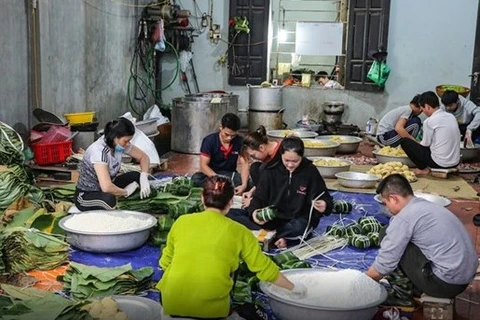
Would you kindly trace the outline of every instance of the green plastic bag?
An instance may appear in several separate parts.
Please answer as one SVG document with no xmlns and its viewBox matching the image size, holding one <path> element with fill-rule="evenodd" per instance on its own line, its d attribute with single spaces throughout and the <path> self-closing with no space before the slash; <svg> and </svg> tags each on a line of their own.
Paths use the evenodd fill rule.
<svg viewBox="0 0 480 320">
<path fill-rule="evenodd" d="M 380 87 L 384 86 L 387 80 L 391 70 L 389 66 L 387 65 L 385 61 L 381 61 L 375 60 L 371 66 L 369 71 L 366 77 Z"/>
</svg>

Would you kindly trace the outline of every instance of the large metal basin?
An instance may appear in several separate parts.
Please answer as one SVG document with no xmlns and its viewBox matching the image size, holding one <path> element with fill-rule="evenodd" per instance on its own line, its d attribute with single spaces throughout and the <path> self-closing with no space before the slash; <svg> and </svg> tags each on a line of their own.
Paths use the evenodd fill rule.
<svg viewBox="0 0 480 320">
<path fill-rule="evenodd" d="M 211 100 L 186 100 L 183 98 L 175 98 L 173 101 L 173 107 L 171 111 L 172 122 L 171 137 L 171 149 L 182 153 L 199 154 L 202 140 L 207 135 L 218 130 L 223 115 L 227 112 L 228 104 L 226 99 L 221 99 L 221 102 L 217 103 Z"/>
<path fill-rule="evenodd" d="M 340 185 L 349 188 L 375 188 L 376 184 L 380 179 L 378 176 L 359 172 L 348 171 L 350 172 L 344 172 L 336 173 L 335 175 L 337 178 Z"/>
<path fill-rule="evenodd" d="M 282 109 L 283 97 L 283 91 L 281 86 L 264 87 L 247 85 L 249 92 L 249 110 L 262 111 L 278 111 Z"/>
<path fill-rule="evenodd" d="M 347 154 L 356 153 L 358 149 L 360 143 L 364 139 L 357 137 L 345 135 L 323 135 L 325 136 L 320 136 L 316 137 L 316 139 L 325 140 L 331 140 L 340 143 L 340 145 L 337 150 L 337 153 Z"/>
<path fill-rule="evenodd" d="M 461 153 L 461 161 L 463 162 L 467 162 L 477 160 L 477 161 L 480 160 L 480 146 L 479 144 L 475 144 L 475 147 L 471 148 L 464 148 L 462 147 L 460 151 Z"/>
<path fill-rule="evenodd" d="M 73 229 L 65 226 L 65 223 L 75 215 L 70 215 L 61 219 L 59 225 L 66 233 L 68 243 L 75 247 L 88 252 L 105 253 L 121 252 L 135 249 L 143 245 L 147 240 L 149 236 L 151 228 L 157 224 L 157 219 L 149 214 L 139 212 L 122 210 L 113 210 L 107 212 L 116 215 L 127 216 L 134 216 L 140 219 L 146 220 L 148 224 L 140 229 L 118 232 L 90 232 Z M 77 214 L 92 214 L 94 215 L 106 211 L 95 210 Z"/>
<path fill-rule="evenodd" d="M 331 157 L 309 157 L 307 158 L 313 162 L 317 160 L 335 160 L 340 161 L 347 164 L 343 165 L 337 166 L 321 166 L 314 164 L 323 178 L 331 178 L 336 179 L 335 174 L 341 172 L 349 171 L 351 166 L 354 163 L 348 160 Z"/>
<path fill-rule="evenodd" d="M 202 93 L 188 94 L 185 96 L 185 100 L 192 101 L 197 101 L 210 102 L 213 98 L 221 99 L 221 102 L 227 102 L 227 112 L 235 114 L 238 114 L 239 96 L 231 93 L 209 92 L 204 92 Z"/>
<path fill-rule="evenodd" d="M 305 150 L 304 155 L 306 157 L 311 157 L 330 156 L 334 156 L 340 144 L 333 141 L 320 141 L 324 145 L 316 147 L 309 147 L 305 146 Z M 319 140 L 313 139 L 303 139 L 304 143 L 308 143 L 312 142 L 313 143 L 317 142 L 318 144 Z"/>
<path fill-rule="evenodd" d="M 410 160 L 407 156 L 400 157 L 402 156 L 394 156 L 382 155 L 377 152 L 379 151 L 374 151 L 373 153 L 374 155 L 377 159 L 379 163 L 397 162 L 401 162 L 401 163 L 406 165 L 410 168 L 414 168 L 417 166 L 412 162 L 414 161 Z"/>
<path fill-rule="evenodd" d="M 381 286 L 382 293 L 380 299 L 362 307 L 354 308 L 331 308 L 320 306 L 316 307 L 302 303 L 301 300 L 295 301 L 285 299 L 274 292 L 268 284 L 260 281 L 260 289 L 268 296 L 270 305 L 275 316 L 282 320 L 367 320 L 371 320 L 377 312 L 379 306 L 387 297 L 387 291 Z M 299 274 L 323 272 L 336 272 L 331 270 L 309 269 L 293 269 L 280 271 L 287 277 L 295 274 Z"/>
<path fill-rule="evenodd" d="M 314 138 L 319 135 L 318 134 L 318 133 L 311 131 L 307 131 L 302 128 L 298 129 L 294 129 L 276 130 L 268 130 L 266 135 L 270 138 L 280 140 L 289 135 L 294 135 L 302 139 L 309 139 Z"/>
</svg>

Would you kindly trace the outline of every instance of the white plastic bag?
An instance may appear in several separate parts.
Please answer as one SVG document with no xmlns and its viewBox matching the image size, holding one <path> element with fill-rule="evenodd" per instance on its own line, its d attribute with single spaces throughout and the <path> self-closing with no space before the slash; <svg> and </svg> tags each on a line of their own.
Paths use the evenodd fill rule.
<svg viewBox="0 0 480 320">
<path fill-rule="evenodd" d="M 160 158 L 154 144 L 147 135 L 140 130 L 135 130 L 135 134 L 130 142 L 149 156 L 151 164 L 160 165 Z M 125 118 L 131 121 L 135 124 L 136 120 L 131 114 L 132 113 L 128 112 L 121 116 L 121 117 Z"/>
<path fill-rule="evenodd" d="M 159 108 L 156 104 L 154 104 L 147 110 L 143 117 L 143 120 L 147 120 L 157 118 L 156 126 L 158 127 L 160 125 L 167 123 L 169 123 L 169 119 L 162 114 Z"/>
</svg>

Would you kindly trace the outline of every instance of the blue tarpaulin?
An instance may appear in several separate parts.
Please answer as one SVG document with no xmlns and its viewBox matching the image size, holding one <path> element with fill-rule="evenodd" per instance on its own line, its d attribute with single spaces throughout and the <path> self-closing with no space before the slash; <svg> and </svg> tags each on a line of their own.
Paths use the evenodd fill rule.
<svg viewBox="0 0 480 320">
<path fill-rule="evenodd" d="M 146 244 L 135 250 L 119 253 L 102 254 L 85 252 L 80 250 L 72 250 L 70 260 L 83 264 L 101 267 L 114 267 L 130 263 L 134 269 L 148 266 L 152 267 L 155 271 L 153 279 L 155 282 L 159 281 L 163 273 L 158 264 L 160 253 L 159 248 Z M 323 234 L 328 226 L 333 224 L 340 220 L 347 224 L 352 221 L 358 221 L 359 218 L 368 215 L 374 216 L 382 223 L 387 224 L 389 218 L 381 214 L 380 205 L 373 199 L 373 195 L 369 194 L 338 192 L 332 192 L 333 199 L 344 200 L 353 204 L 353 209 L 351 213 L 342 215 L 334 214 L 322 218 L 319 225 L 315 230 L 317 234 Z M 378 248 L 358 249 L 347 246 L 342 249 L 338 249 L 330 252 L 324 255 L 318 255 L 311 258 L 307 259 L 314 267 L 325 267 L 329 266 L 341 269 L 345 269 L 349 268 L 364 271 L 371 265 L 377 253 Z M 151 292 L 146 296 L 158 301 L 160 295 L 155 292 Z M 259 299 L 265 300 L 264 296 L 260 294 Z"/>
</svg>

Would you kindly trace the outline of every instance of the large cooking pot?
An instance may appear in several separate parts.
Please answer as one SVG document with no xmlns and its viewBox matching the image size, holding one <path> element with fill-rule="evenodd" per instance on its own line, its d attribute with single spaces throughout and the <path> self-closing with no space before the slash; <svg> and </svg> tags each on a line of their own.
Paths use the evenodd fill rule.
<svg viewBox="0 0 480 320">
<path fill-rule="evenodd" d="M 278 111 L 282 109 L 283 97 L 283 91 L 281 86 L 264 87 L 247 85 L 249 89 L 249 109 L 257 111 Z"/>
<path fill-rule="evenodd" d="M 172 150 L 184 153 L 199 154 L 202 140 L 208 134 L 218 130 L 222 116 L 227 112 L 227 103 L 223 100 L 219 103 L 212 103 L 212 100 L 194 100 L 188 101 L 183 98 L 175 98 L 173 101 L 173 107 L 171 113 L 172 120 L 171 141 L 171 146 Z"/>
<path fill-rule="evenodd" d="M 339 114 L 343 114 L 345 106 L 345 105 L 343 102 L 339 101 L 328 101 L 323 104 L 323 110 L 325 114 L 332 114 L 330 115 Z"/>
<path fill-rule="evenodd" d="M 232 113 L 238 115 L 239 96 L 231 93 L 221 92 L 205 92 L 203 93 L 189 94 L 185 96 L 185 101 L 199 101 L 208 102 L 215 98 L 218 103 L 218 99 L 221 99 L 221 102 L 227 102 L 227 112 Z"/>
<path fill-rule="evenodd" d="M 259 126 L 262 125 L 268 130 L 273 130 L 282 129 L 284 125 L 283 124 L 283 115 L 284 109 L 277 111 L 260 111 L 249 109 L 248 116 L 249 131 L 252 132 L 258 129 Z"/>
</svg>

